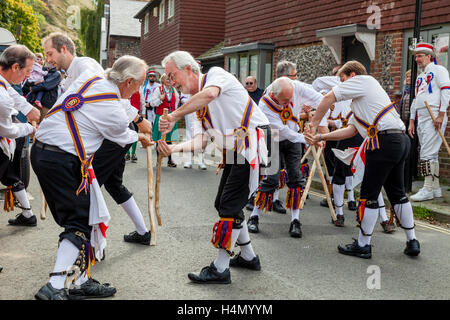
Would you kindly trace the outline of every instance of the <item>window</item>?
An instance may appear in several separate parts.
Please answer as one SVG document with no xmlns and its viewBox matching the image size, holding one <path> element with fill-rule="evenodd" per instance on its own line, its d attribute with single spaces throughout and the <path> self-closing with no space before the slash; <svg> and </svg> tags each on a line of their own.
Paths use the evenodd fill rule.
<svg viewBox="0 0 450 320">
<path fill-rule="evenodd" d="M 165 9 L 165 0 L 161 1 L 159 8 L 159 24 L 163 24 L 164 23 L 165 15 L 164 17 Z"/>
<path fill-rule="evenodd" d="M 174 16 L 175 6 L 175 0 L 169 0 L 168 3 L 168 19 L 172 18 Z"/>
<path fill-rule="evenodd" d="M 267 87 L 272 82 L 273 56 L 272 52 L 267 50 L 261 50 L 257 51 L 241 52 L 227 55 L 227 70 L 232 74 L 237 77 L 240 82 L 244 85 L 247 77 L 252 75 L 256 78 L 258 86 L 263 89 Z"/>
<path fill-rule="evenodd" d="M 144 34 L 147 34 L 149 30 L 149 12 L 147 12 L 145 16 L 144 23 Z"/>
</svg>

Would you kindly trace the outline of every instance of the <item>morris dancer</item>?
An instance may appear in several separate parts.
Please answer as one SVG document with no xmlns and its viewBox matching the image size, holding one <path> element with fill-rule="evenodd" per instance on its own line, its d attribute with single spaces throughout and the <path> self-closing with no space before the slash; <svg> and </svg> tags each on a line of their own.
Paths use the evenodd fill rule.
<svg viewBox="0 0 450 320">
<path fill-rule="evenodd" d="M 415 55 L 415 59 L 422 72 L 417 78 L 416 89 L 416 98 L 412 101 L 410 117 L 409 132 L 412 139 L 415 131 L 414 121 L 417 113 L 417 132 L 420 144 L 420 156 L 419 173 L 425 177 L 424 185 L 418 192 L 410 197 L 412 201 L 422 201 L 442 197 L 442 193 L 439 182 L 439 167 L 438 154 L 442 143 L 442 139 L 438 131 L 445 132 L 448 119 L 447 112 L 450 99 L 450 82 L 448 70 L 443 66 L 436 64 L 436 55 L 434 51 L 434 47 L 428 43 L 420 42 L 413 51 Z M 424 103 L 427 102 L 437 121 L 433 121 Z"/>
<path fill-rule="evenodd" d="M 405 229 L 407 241 L 404 253 L 411 256 L 417 256 L 420 252 L 420 245 L 415 235 L 413 214 L 412 207 L 404 192 L 404 170 L 405 160 L 410 148 L 409 139 L 404 133 L 405 127 L 388 95 L 374 78 L 368 75 L 363 65 L 356 61 L 349 61 L 340 69 L 338 73 L 342 83 L 332 89 L 321 102 L 313 118 L 311 133 L 306 134 L 307 141 L 313 144 L 323 140 L 341 140 L 354 136 L 359 132 L 366 140 L 365 172 L 361 187 L 361 197 L 357 211 L 357 220 L 360 224 L 360 231 L 358 239 L 351 244 L 337 247 L 340 253 L 368 259 L 372 256 L 370 241 L 378 215 L 379 204 L 377 200 L 383 185 L 393 207 L 400 226 Z M 321 118 L 334 102 L 352 99 L 351 107 L 354 114 L 347 128 L 340 129 L 327 134 L 316 134 L 316 128 Z"/>
<path fill-rule="evenodd" d="M 49 280 L 35 295 L 36 299 L 53 300 L 82 299 L 92 297 L 102 298 L 115 294 L 116 289 L 108 284 L 102 284 L 90 277 L 90 266 L 94 259 L 91 246 L 90 206 L 92 194 L 88 193 L 87 186 L 89 179 L 95 179 L 94 171 L 88 170 L 95 152 L 106 138 L 122 147 L 139 139 L 144 145 L 150 143 L 144 134 L 139 134 L 128 128 L 128 119 L 119 98 L 127 99 L 138 90 L 145 77 L 146 63 L 135 57 L 123 56 L 114 63 L 113 67 L 105 72 L 105 80 L 102 73 L 96 75 L 88 70 L 77 78 L 66 92 L 61 96 L 40 125 L 31 152 L 31 162 L 40 184 L 55 222 L 65 230 L 60 234 L 55 266 Z M 78 266 L 82 274 L 75 286 L 66 291 L 65 283 L 68 271 L 74 265 Z"/>
<path fill-rule="evenodd" d="M 208 136 L 213 138 L 219 148 L 226 150 L 225 164 L 215 203 L 220 219 L 214 226 L 212 244 L 219 249 L 216 260 L 202 269 L 199 274 L 189 273 L 188 276 L 191 281 L 199 283 L 231 283 L 229 266 L 260 270 L 260 259 L 255 254 L 251 245 L 243 210 L 248 201 L 249 195 L 258 186 L 260 158 L 267 158 L 267 149 L 263 139 L 270 134 L 269 122 L 266 116 L 252 100 L 245 89 L 233 75 L 218 67 L 211 68 L 207 74 L 202 74 L 195 60 L 187 51 L 175 51 L 163 59 L 162 65 L 177 90 L 191 95 L 190 99 L 181 107 L 169 115 L 169 121 L 160 119 L 159 127 L 162 134 L 170 132 L 177 121 L 187 114 L 195 112 L 197 116 L 194 122 L 194 139 L 171 147 L 164 142 L 158 143 L 158 151 L 165 157 L 174 152 L 190 152 L 206 146 Z M 241 252 L 230 261 L 235 244 L 241 245 Z"/>
</svg>

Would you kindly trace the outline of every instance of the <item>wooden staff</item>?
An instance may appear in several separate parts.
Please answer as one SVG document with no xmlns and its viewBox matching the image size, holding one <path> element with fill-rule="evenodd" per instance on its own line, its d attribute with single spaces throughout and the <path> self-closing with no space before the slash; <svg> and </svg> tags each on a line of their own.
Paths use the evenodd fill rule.
<svg viewBox="0 0 450 320">
<path fill-rule="evenodd" d="M 308 147 L 308 148 L 305 153 L 300 162 L 301 164 L 303 163 L 310 152 L 311 151 L 311 147 Z"/>
<path fill-rule="evenodd" d="M 310 146 L 313 148 L 312 151 L 315 161 L 317 164 L 319 174 L 322 184 L 325 193 L 331 216 L 333 221 L 336 221 L 336 216 L 334 210 L 333 205 L 330 194 L 328 190 L 328 186 L 325 179 L 324 174 L 321 167 L 320 160 L 319 156 L 316 151 L 315 146 Z"/>
<path fill-rule="evenodd" d="M 311 168 L 304 191 L 303 192 L 299 207 L 300 210 L 302 210 L 304 206 L 312 181 L 313 178 L 316 170 L 316 163 L 314 160 Z M 318 152 L 322 152 L 322 147 L 319 147 L 319 148 Z M 308 150 L 312 149 L 312 146 L 310 146 Z"/>
<path fill-rule="evenodd" d="M 158 225 L 161 226 L 162 225 L 161 218 L 159 210 L 159 199 L 160 183 L 161 175 L 162 159 L 162 155 L 158 154 L 157 161 L 156 181 L 155 188 L 155 206 L 156 216 L 158 221 Z M 164 108 L 163 112 L 163 116 L 162 116 L 164 120 L 168 120 L 167 115 L 168 117 L 168 109 Z M 162 141 L 165 141 L 166 137 L 165 133 L 161 138 Z"/>
<path fill-rule="evenodd" d="M 152 153 L 151 146 L 146 146 L 147 156 L 147 167 L 148 189 L 148 211 L 150 223 L 150 231 L 151 233 L 150 246 L 156 246 L 156 229 L 154 221 L 155 211 L 155 197 L 153 179 Z"/>
<path fill-rule="evenodd" d="M 47 203 L 41 187 L 40 188 L 40 197 L 41 201 L 40 214 L 40 219 L 45 221 L 46 217 Z M 36 121 L 32 121 L 32 126 L 37 129 L 37 125 Z M 33 133 L 32 139 L 35 141 L 35 137 Z"/>
<path fill-rule="evenodd" d="M 450 156 L 450 148 L 441 130 L 440 129 L 436 131 L 438 131 L 447 150 L 447 151 Z M 428 111 L 434 123 L 436 121 L 435 117 L 432 111 L 431 110 L 429 105 L 427 101 L 425 101 L 425 104 Z"/>
<path fill-rule="evenodd" d="M 325 177 L 327 182 L 328 191 L 331 197 L 333 193 L 332 189 L 332 185 L 330 177 L 326 163 L 324 155 L 324 152 L 320 153 L 318 154 L 320 154 L 320 158 L 322 162 L 322 164 L 324 168 Z"/>
</svg>

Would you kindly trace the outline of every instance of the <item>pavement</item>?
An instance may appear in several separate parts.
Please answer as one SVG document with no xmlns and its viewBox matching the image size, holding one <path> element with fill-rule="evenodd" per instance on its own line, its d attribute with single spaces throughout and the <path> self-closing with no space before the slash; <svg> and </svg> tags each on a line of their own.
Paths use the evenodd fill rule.
<svg viewBox="0 0 450 320">
<path fill-rule="evenodd" d="M 304 236 L 300 239 L 290 238 L 288 231 L 291 216 L 274 213 L 262 215 L 260 222 L 260 234 L 251 234 L 252 246 L 261 259 L 262 271 L 231 269 L 232 284 L 228 285 L 199 285 L 191 283 L 186 276 L 190 272 L 198 272 L 216 258 L 217 250 L 210 243 L 212 226 L 219 219 L 213 205 L 220 177 L 214 174 L 221 155 L 217 152 L 215 157 L 207 156 L 206 163 L 209 170 L 184 169 L 180 157 L 174 155 L 178 168 L 168 168 L 164 159 L 162 169 L 160 203 L 162 226 L 157 227 L 156 246 L 139 245 L 123 242 L 123 235 L 135 230 L 131 220 L 103 189 L 104 196 L 112 218 L 107 234 L 106 259 L 96 264 L 91 275 L 100 282 L 109 282 L 118 289 L 112 300 L 177 300 L 183 306 L 183 300 L 292 300 L 362 300 L 409 300 L 450 299 L 448 269 L 450 262 L 450 231 L 425 223 L 417 222 L 416 233 L 421 245 L 421 253 L 416 259 L 404 255 L 405 235 L 401 228 L 392 234 L 383 234 L 380 224 L 376 226 L 372 240 L 372 259 L 367 260 L 340 255 L 337 251 L 337 245 L 350 243 L 358 234 L 354 211 L 344 210 L 346 219 L 344 228 L 332 226 L 329 210 L 319 206 L 320 194 L 311 194 L 300 217 Z M 49 210 L 45 221 L 38 219 L 38 227 L 8 227 L 7 220 L 21 211 L 0 214 L 0 264 L 4 268 L 0 274 L 0 300 L 32 300 L 38 289 L 48 281 L 48 275 L 53 269 L 59 233 L 63 230 L 54 222 Z M 146 154 L 144 149 L 137 147 L 138 163 L 127 162 L 123 182 L 133 193 L 148 227 Z M 31 204 L 35 213 L 39 216 L 40 198 L 36 177 L 32 173 L 29 192 L 32 197 Z M 285 202 L 286 188 L 280 191 L 280 199 Z M 154 166 L 157 157 L 153 152 Z M 251 213 L 245 210 L 246 218 Z"/>
</svg>

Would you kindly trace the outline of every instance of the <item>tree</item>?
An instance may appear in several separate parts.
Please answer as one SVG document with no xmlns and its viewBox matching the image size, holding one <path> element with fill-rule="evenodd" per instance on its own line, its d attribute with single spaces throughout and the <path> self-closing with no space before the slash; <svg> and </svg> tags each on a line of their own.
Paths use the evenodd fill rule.
<svg viewBox="0 0 450 320">
<path fill-rule="evenodd" d="M 17 42 L 26 46 L 33 52 L 41 52 L 42 50 L 39 35 L 40 30 L 38 21 L 32 7 L 23 3 L 21 0 L 2 0 L 0 3 L 0 26 L 8 30 L 16 35 L 18 25 L 21 24 L 21 32 Z"/>
</svg>

